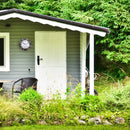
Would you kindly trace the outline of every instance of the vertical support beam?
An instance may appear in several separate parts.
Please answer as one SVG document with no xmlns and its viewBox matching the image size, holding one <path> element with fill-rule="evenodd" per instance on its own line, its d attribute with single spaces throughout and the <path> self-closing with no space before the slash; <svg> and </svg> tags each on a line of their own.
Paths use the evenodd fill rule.
<svg viewBox="0 0 130 130">
<path fill-rule="evenodd" d="M 90 34 L 90 51 L 89 49 L 90 55 L 89 62 L 90 76 L 90 89 L 89 93 L 90 95 L 94 95 L 94 34 Z"/>
<path fill-rule="evenodd" d="M 85 77 L 86 63 L 86 41 L 87 37 L 85 36 L 88 34 L 84 33 L 80 33 L 80 75 L 81 83 L 82 91 L 85 91 Z"/>
</svg>

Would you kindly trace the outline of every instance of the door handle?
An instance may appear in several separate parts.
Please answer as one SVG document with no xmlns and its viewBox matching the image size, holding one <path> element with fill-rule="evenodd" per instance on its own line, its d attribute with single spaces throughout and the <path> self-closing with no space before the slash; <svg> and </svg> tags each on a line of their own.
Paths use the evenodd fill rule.
<svg viewBox="0 0 130 130">
<path fill-rule="evenodd" d="M 37 56 L 37 64 L 40 65 L 40 60 L 42 60 L 44 59 L 39 57 L 41 56 Z"/>
<path fill-rule="evenodd" d="M 37 56 L 37 65 L 40 65 L 40 56 Z"/>
</svg>

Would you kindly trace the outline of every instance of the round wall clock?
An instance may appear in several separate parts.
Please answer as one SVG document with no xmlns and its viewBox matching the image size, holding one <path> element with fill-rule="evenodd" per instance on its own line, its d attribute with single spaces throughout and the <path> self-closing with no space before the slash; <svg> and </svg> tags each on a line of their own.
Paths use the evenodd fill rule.
<svg viewBox="0 0 130 130">
<path fill-rule="evenodd" d="M 19 44 L 19 45 L 23 50 L 27 50 L 31 47 L 31 43 L 30 40 L 29 40 L 25 38 L 26 39 L 22 39 Z"/>
</svg>

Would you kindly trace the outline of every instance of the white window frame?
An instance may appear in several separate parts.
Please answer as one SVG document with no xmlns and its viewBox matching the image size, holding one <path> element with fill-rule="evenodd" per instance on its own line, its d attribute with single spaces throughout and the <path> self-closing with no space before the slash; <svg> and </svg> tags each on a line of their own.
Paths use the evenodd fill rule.
<svg viewBox="0 0 130 130">
<path fill-rule="evenodd" d="M 10 49 L 9 42 L 9 33 L 5 32 L 6 33 L 0 32 L 0 38 L 4 38 L 4 65 L 2 66 L 0 66 L 0 71 L 10 71 L 10 50 L 9 47 Z"/>
</svg>

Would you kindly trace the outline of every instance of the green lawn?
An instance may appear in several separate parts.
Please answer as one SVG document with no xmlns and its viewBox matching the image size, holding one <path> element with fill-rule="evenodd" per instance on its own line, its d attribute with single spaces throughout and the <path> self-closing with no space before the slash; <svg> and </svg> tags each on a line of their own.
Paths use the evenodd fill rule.
<svg viewBox="0 0 130 130">
<path fill-rule="evenodd" d="M 26 125 L 24 126 L 17 126 L 5 127 L 1 127 L 0 130 L 42 130 L 40 129 L 45 130 L 129 130 L 130 128 L 130 127 L 126 126 L 128 127 L 124 126 L 105 126 L 101 125 L 93 126 L 52 126 L 38 125 L 32 125 L 28 126 Z"/>
</svg>

